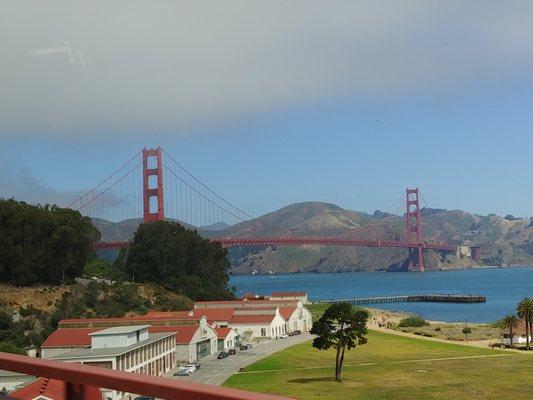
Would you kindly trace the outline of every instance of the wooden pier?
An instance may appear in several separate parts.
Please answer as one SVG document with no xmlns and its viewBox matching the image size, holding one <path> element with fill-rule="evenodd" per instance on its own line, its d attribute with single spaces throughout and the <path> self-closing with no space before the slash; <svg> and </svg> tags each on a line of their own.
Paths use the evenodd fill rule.
<svg viewBox="0 0 533 400">
<path fill-rule="evenodd" d="M 450 303 L 486 303 L 486 296 L 480 295 L 469 295 L 447 294 L 424 294 L 422 295 L 388 296 L 359 298 L 327 300 L 321 301 L 315 301 L 314 303 L 345 302 L 354 305 L 366 305 L 392 303 L 415 302 L 427 302 Z"/>
</svg>

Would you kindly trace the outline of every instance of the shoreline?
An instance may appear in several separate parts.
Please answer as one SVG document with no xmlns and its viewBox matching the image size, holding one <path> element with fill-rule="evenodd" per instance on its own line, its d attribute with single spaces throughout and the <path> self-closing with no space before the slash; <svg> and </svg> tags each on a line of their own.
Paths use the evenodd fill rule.
<svg viewBox="0 0 533 400">
<path fill-rule="evenodd" d="M 271 277 L 280 276 L 307 275 L 324 275 L 329 274 L 333 275 L 340 274 L 352 274 L 350 273 L 359 274 L 379 274 L 388 273 L 392 274 L 413 273 L 410 271 L 388 271 L 384 268 L 379 270 L 369 270 L 367 271 L 363 270 L 341 271 L 326 271 L 322 272 L 310 271 L 301 272 L 301 271 L 290 272 L 258 273 L 230 273 L 229 276 L 248 277 L 256 276 L 260 277 L 271 276 Z M 446 272 L 458 271 L 479 270 L 507 269 L 520 268 L 533 268 L 533 265 L 510 265 L 503 267 L 493 265 L 483 266 L 475 265 L 473 266 L 452 268 L 426 269 L 423 273 Z"/>
</svg>

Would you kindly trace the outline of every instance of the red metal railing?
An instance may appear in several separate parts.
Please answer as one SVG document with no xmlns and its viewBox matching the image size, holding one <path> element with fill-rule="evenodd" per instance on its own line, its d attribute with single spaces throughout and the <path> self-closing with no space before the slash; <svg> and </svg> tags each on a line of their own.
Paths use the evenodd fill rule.
<svg viewBox="0 0 533 400">
<path fill-rule="evenodd" d="M 83 390 L 79 390 L 80 386 L 91 386 L 156 397 L 171 400 L 204 400 L 208 399 L 217 400 L 287 400 L 286 397 L 277 396 L 190 382 L 182 380 L 170 379 L 82 365 L 82 364 L 40 359 L 31 357 L 0 352 L 0 365 L 2 369 L 34 376 L 50 378 L 66 382 L 67 392 L 65 398 L 72 400 L 83 400 Z M 76 391 L 77 395 L 73 395 Z"/>
</svg>

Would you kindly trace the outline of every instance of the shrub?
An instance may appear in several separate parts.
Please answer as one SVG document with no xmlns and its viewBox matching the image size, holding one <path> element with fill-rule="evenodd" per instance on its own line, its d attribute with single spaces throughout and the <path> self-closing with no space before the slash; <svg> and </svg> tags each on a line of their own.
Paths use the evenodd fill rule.
<svg viewBox="0 0 533 400">
<path fill-rule="evenodd" d="M 434 329 L 436 332 L 440 332 L 441 331 L 441 327 L 437 327 Z"/>
<path fill-rule="evenodd" d="M 401 320 L 398 325 L 398 326 L 403 327 L 417 327 L 428 326 L 429 324 L 427 321 L 422 318 L 418 316 L 411 316 Z"/>
</svg>

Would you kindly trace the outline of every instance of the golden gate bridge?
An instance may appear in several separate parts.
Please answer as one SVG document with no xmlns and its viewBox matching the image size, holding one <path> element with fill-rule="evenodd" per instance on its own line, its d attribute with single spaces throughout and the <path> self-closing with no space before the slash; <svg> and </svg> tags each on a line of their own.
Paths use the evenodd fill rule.
<svg viewBox="0 0 533 400">
<path fill-rule="evenodd" d="M 143 224 L 166 219 L 175 220 L 193 227 L 208 227 L 213 224 L 222 222 L 228 225 L 252 221 L 256 219 L 224 198 L 193 175 L 161 147 L 141 150 L 99 184 L 66 206 L 94 218 L 115 222 L 142 217 Z M 397 240 L 385 240 L 365 238 L 329 237 L 293 237 L 289 236 L 275 237 L 228 237 L 210 239 L 226 247 L 239 246 L 295 246 L 310 245 L 333 246 L 353 246 L 403 248 L 407 249 L 407 266 L 409 271 L 424 271 L 424 251 L 457 252 L 457 245 L 442 243 L 431 243 L 423 240 L 422 219 L 419 188 L 405 190 L 405 213 L 406 225 L 405 236 Z M 119 249 L 130 245 L 129 241 L 106 241 L 97 242 L 97 249 Z M 480 258 L 480 246 L 472 246 L 471 257 L 476 260 Z M 360 236 L 364 236 L 366 230 L 377 223 L 371 222 L 357 229 Z"/>
</svg>

